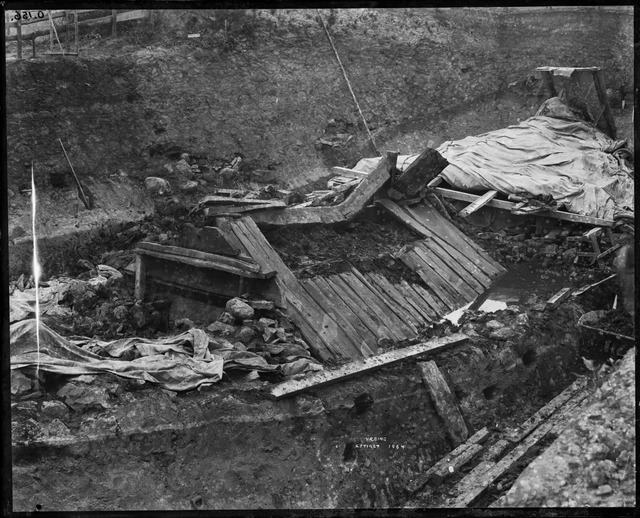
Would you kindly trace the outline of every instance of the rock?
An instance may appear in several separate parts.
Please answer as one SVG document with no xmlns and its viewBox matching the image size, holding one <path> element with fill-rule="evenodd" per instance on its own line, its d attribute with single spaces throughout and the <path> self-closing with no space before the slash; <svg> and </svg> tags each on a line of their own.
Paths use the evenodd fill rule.
<svg viewBox="0 0 640 518">
<path fill-rule="evenodd" d="M 254 170 L 250 175 L 250 180 L 254 182 L 261 183 L 269 183 L 269 184 L 277 182 L 277 175 L 276 171 L 270 170 Z"/>
<path fill-rule="evenodd" d="M 206 330 L 214 334 L 222 336 L 231 336 L 235 334 L 236 328 L 232 325 L 227 324 L 217 321 L 207 327 Z"/>
<path fill-rule="evenodd" d="M 209 171 L 211 172 L 207 172 L 202 175 L 202 179 L 206 181 L 206 182 L 215 183 L 219 177 L 217 173 L 213 171 Z"/>
<path fill-rule="evenodd" d="M 145 188 L 149 191 L 155 194 L 162 195 L 166 193 L 170 193 L 171 189 L 170 185 L 168 181 L 161 178 L 155 177 L 147 177 L 145 180 Z"/>
<path fill-rule="evenodd" d="M 183 204 L 178 197 L 174 197 L 167 199 L 160 199 L 156 201 L 155 206 L 155 211 L 158 215 L 165 216 L 178 217 L 182 215 L 185 215 L 189 212 L 184 203 Z"/>
<path fill-rule="evenodd" d="M 545 246 L 543 251 L 544 255 L 548 257 L 555 256 L 558 252 L 558 245 L 554 244 L 550 244 Z"/>
<path fill-rule="evenodd" d="M 20 371 L 16 369 L 11 369 L 11 394 L 15 396 L 21 396 L 31 391 L 31 387 L 32 385 L 31 380 Z"/>
<path fill-rule="evenodd" d="M 187 330 L 193 328 L 195 325 L 190 319 L 186 318 L 179 318 L 181 319 L 176 319 L 174 323 L 175 328 L 181 330 Z"/>
<path fill-rule="evenodd" d="M 512 338 L 518 334 L 516 330 L 508 327 L 504 327 L 502 328 L 493 330 L 488 336 L 493 339 L 506 340 Z"/>
<path fill-rule="evenodd" d="M 522 313 L 518 315 L 517 314 L 515 321 L 516 325 L 527 325 L 529 322 L 529 318 L 527 314 L 526 313 Z"/>
<path fill-rule="evenodd" d="M 183 192 L 188 193 L 192 193 L 196 191 L 197 191 L 199 184 L 197 181 L 192 180 L 187 182 L 180 186 L 180 190 Z"/>
<path fill-rule="evenodd" d="M 43 425 L 37 436 L 40 440 L 53 437 L 54 438 L 62 438 L 71 437 L 71 433 L 68 427 L 62 422 L 58 419 L 53 419 L 51 422 Z"/>
<path fill-rule="evenodd" d="M 173 175 L 174 171 L 173 167 L 169 164 L 164 164 L 163 167 L 163 172 L 170 175 Z"/>
<path fill-rule="evenodd" d="M 224 323 L 224 324 L 235 325 L 236 321 L 235 317 L 226 311 L 222 313 L 218 319 L 218 321 Z"/>
<path fill-rule="evenodd" d="M 208 346 L 209 350 L 213 351 L 217 349 L 228 348 L 233 348 L 233 344 L 228 340 L 224 338 L 220 338 L 218 337 L 214 338 L 210 337 Z"/>
<path fill-rule="evenodd" d="M 237 319 L 241 321 L 247 319 L 253 319 L 255 313 L 253 308 L 238 298 L 233 298 L 227 302 L 225 307 L 226 311 L 232 315 Z"/>
<path fill-rule="evenodd" d="M 119 305 L 114 308 L 113 313 L 113 317 L 118 321 L 122 321 L 126 319 L 128 315 L 129 311 L 127 307 L 123 305 Z"/>
<path fill-rule="evenodd" d="M 613 489 L 609 486 L 611 485 L 602 485 L 598 487 L 596 491 L 596 495 L 600 496 L 609 494 L 613 492 Z"/>
<path fill-rule="evenodd" d="M 250 327 L 246 326 L 242 326 L 238 331 L 236 335 L 237 339 L 244 344 L 249 344 L 255 336 L 255 331 Z"/>
<path fill-rule="evenodd" d="M 175 165 L 175 168 L 178 172 L 179 173 L 183 175 L 187 175 L 191 177 L 193 177 L 193 173 L 191 169 L 191 167 L 187 162 L 186 160 L 182 159 Z"/>
<path fill-rule="evenodd" d="M 108 391 L 103 387 L 84 384 L 69 383 L 57 392 L 58 397 L 63 398 L 66 405 L 75 411 L 84 411 L 90 409 L 104 409 L 110 407 Z"/>
<path fill-rule="evenodd" d="M 74 310 L 83 313 L 95 308 L 100 298 L 95 292 L 91 290 L 87 290 L 80 298 L 75 301 L 74 306 Z"/>
<path fill-rule="evenodd" d="M 219 172 L 220 177 L 224 180 L 228 181 L 232 179 L 236 176 L 237 172 L 238 171 L 232 168 L 226 167 Z"/>
<path fill-rule="evenodd" d="M 69 409 L 64 403 L 60 401 L 55 400 L 53 401 L 46 401 L 42 403 L 41 415 L 49 419 L 57 419 L 66 420 L 69 416 Z"/>
<path fill-rule="evenodd" d="M 311 357 L 310 352 L 297 344 L 289 343 L 280 343 L 279 346 L 282 346 L 282 350 L 279 354 L 284 357 L 297 356 Z"/>
<path fill-rule="evenodd" d="M 188 163 L 190 161 L 190 157 L 188 153 L 185 152 L 180 154 L 180 159 Z"/>
<path fill-rule="evenodd" d="M 496 320 L 493 320 L 489 321 L 485 324 L 486 328 L 491 329 L 499 329 L 504 327 L 504 324 L 503 324 Z"/>
<path fill-rule="evenodd" d="M 143 307 L 138 301 L 132 307 L 129 312 L 131 316 L 136 327 L 139 329 L 143 328 L 147 323 L 147 317 Z"/>
<path fill-rule="evenodd" d="M 255 310 L 275 310 L 275 302 L 268 300 L 248 300 L 247 303 Z"/>
</svg>

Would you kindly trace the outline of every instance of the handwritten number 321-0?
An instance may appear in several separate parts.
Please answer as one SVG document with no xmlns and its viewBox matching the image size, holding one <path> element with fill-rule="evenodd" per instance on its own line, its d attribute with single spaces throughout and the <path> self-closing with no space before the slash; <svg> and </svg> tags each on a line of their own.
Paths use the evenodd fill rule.
<svg viewBox="0 0 640 518">
<path fill-rule="evenodd" d="M 26 20 L 32 18 L 44 18 L 44 12 L 42 11 L 38 11 L 36 16 L 35 16 L 29 11 L 23 11 L 21 15 L 20 11 L 15 11 L 15 15 L 14 20 Z"/>
</svg>

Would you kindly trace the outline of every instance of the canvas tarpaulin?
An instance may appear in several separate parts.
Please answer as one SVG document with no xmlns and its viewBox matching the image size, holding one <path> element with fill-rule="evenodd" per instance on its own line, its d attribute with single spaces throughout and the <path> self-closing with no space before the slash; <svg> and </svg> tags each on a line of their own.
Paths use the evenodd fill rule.
<svg viewBox="0 0 640 518">
<path fill-rule="evenodd" d="M 634 209 L 634 181 L 631 166 L 615 152 L 625 143 L 613 140 L 591 125 L 578 119 L 543 116 L 534 116 L 516 125 L 479 135 L 444 143 L 436 149 L 450 163 L 440 175 L 451 185 L 458 190 L 483 193 L 492 189 L 506 195 L 510 194 L 551 195 L 556 203 L 572 213 L 611 220 L 621 216 L 631 216 Z M 398 168 L 404 171 L 419 155 L 398 156 Z M 355 169 L 367 171 L 380 160 L 376 158 L 361 160 Z"/>
</svg>

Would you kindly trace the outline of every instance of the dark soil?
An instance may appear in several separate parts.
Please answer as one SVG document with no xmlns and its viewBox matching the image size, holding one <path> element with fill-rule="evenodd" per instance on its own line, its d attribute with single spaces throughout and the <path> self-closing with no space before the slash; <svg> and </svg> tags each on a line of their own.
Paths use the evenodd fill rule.
<svg viewBox="0 0 640 518">
<path fill-rule="evenodd" d="M 265 232 L 265 236 L 283 260 L 299 279 L 319 275 L 331 275 L 349 271 L 353 266 L 363 273 L 372 271 L 379 272 L 391 281 L 405 280 L 409 282 L 420 282 L 419 277 L 393 256 L 404 245 L 420 238 L 411 231 L 391 220 L 383 225 L 367 221 L 356 221 L 350 225 L 340 228 L 316 226 L 302 229 L 284 228 Z"/>
<path fill-rule="evenodd" d="M 630 314 L 622 309 L 609 310 L 603 319 L 591 325 L 605 331 L 612 332 L 626 336 L 635 337 L 635 329 L 634 322 Z"/>
</svg>

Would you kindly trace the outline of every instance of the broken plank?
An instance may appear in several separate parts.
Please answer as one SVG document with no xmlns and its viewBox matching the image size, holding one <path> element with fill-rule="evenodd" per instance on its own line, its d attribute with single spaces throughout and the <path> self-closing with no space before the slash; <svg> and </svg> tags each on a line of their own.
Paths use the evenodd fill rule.
<svg viewBox="0 0 640 518">
<path fill-rule="evenodd" d="M 483 248 L 461 231 L 452 223 L 441 215 L 431 203 L 426 200 L 421 204 L 410 208 L 406 208 L 407 213 L 411 215 L 418 222 L 435 234 L 435 239 L 439 244 L 448 243 L 486 273 L 490 278 L 506 270 L 501 265 L 491 258 Z"/>
<path fill-rule="evenodd" d="M 352 169 L 336 166 L 332 168 L 332 172 L 338 174 L 342 176 L 349 176 L 355 178 L 362 179 L 369 175 L 369 173 Z"/>
<path fill-rule="evenodd" d="M 583 286 L 571 294 L 572 297 L 576 297 L 595 287 L 612 279 L 616 277 L 617 275 L 618 274 L 613 274 L 595 283 Z"/>
<path fill-rule="evenodd" d="M 428 483 L 432 476 L 450 463 L 454 459 L 459 456 L 465 451 L 473 445 L 479 445 L 485 442 L 488 438 L 490 434 L 489 430 L 485 426 L 466 440 L 464 443 L 458 446 L 437 462 L 415 480 L 410 482 L 407 489 L 413 493 L 421 489 L 424 485 Z"/>
<path fill-rule="evenodd" d="M 385 326 L 380 321 L 375 314 L 367 307 L 362 305 L 359 297 L 357 297 L 343 279 L 338 274 L 330 277 L 326 277 L 325 280 L 334 291 L 339 298 L 344 302 L 374 336 L 377 348 L 378 339 L 384 336 L 392 335 L 391 331 Z M 380 329 L 382 325 L 385 329 Z"/>
<path fill-rule="evenodd" d="M 452 311 L 461 305 L 458 301 L 464 300 L 448 283 L 443 277 L 426 262 L 423 259 L 411 246 L 406 246 L 401 249 L 400 259 L 416 273 L 418 274 L 423 281 L 449 308 Z"/>
<path fill-rule="evenodd" d="M 377 334 L 375 334 L 364 324 L 359 316 L 350 308 L 352 307 L 342 300 L 327 280 L 322 277 L 315 277 L 313 280 L 318 287 L 329 300 L 334 308 L 339 308 L 355 329 L 360 338 L 360 342 L 359 346 L 365 357 L 369 356 L 367 349 L 373 353 L 377 352 Z M 363 341 L 367 348 L 362 346 Z"/>
<path fill-rule="evenodd" d="M 237 258 L 229 257 L 197 250 L 148 242 L 143 241 L 137 244 L 136 249 L 142 252 L 151 251 L 174 256 L 187 257 L 204 261 L 209 261 L 216 264 L 224 264 L 238 268 L 250 272 L 257 273 L 261 272 L 261 266 L 253 261 L 248 261 Z"/>
<path fill-rule="evenodd" d="M 404 224 L 415 232 L 425 237 L 429 238 L 433 236 L 433 233 L 423 225 L 410 216 L 407 212 L 405 208 L 401 207 L 391 200 L 385 199 L 380 199 L 375 201 L 375 204 L 383 208 L 392 216 Z"/>
<path fill-rule="evenodd" d="M 495 465 L 496 461 L 505 450 L 512 444 L 510 441 L 504 439 L 500 439 L 489 448 L 487 450 L 483 456 L 483 460 L 474 467 L 467 475 L 471 479 L 478 477 Z"/>
<path fill-rule="evenodd" d="M 433 295 L 422 286 L 418 284 L 410 284 L 403 280 L 402 279 L 401 284 L 405 288 L 412 290 L 418 294 L 432 310 L 436 316 L 435 320 L 449 312 L 448 308 L 445 304 L 441 302 Z"/>
<path fill-rule="evenodd" d="M 420 189 L 426 185 L 445 169 L 450 164 L 437 150 L 430 148 L 426 148 L 404 171 L 395 182 L 393 187 L 409 196 L 416 194 Z"/>
<path fill-rule="evenodd" d="M 403 304 L 399 305 L 391 298 L 387 296 L 368 281 L 360 271 L 352 267 L 351 271 L 360 281 L 373 295 L 378 297 L 379 301 L 391 311 L 398 319 L 399 323 L 407 327 L 414 335 L 418 334 L 417 329 L 414 324 L 413 324 L 407 320 L 407 312 Z"/>
<path fill-rule="evenodd" d="M 399 307 L 403 307 L 407 311 L 408 315 L 414 325 L 418 325 L 424 322 L 425 317 L 421 313 L 419 309 L 409 300 L 390 284 L 388 280 L 382 275 L 371 272 L 364 275 L 370 283 L 381 293 L 396 303 Z"/>
<path fill-rule="evenodd" d="M 402 280 L 400 283 L 393 286 L 400 294 L 411 301 L 421 314 L 426 322 L 432 322 L 438 320 L 437 311 L 430 306 L 419 293 L 412 288 L 406 281 Z"/>
<path fill-rule="evenodd" d="M 458 215 L 463 218 L 466 218 L 470 215 L 478 210 L 482 207 L 489 203 L 491 200 L 497 196 L 498 192 L 494 190 L 491 190 L 482 195 L 459 212 Z"/>
<path fill-rule="evenodd" d="M 569 297 L 572 291 L 570 287 L 565 287 L 558 292 L 547 301 L 545 305 L 545 309 L 555 309 L 564 301 Z"/>
<path fill-rule="evenodd" d="M 609 220 L 554 210 L 548 210 L 541 214 L 545 217 L 549 217 L 562 220 L 588 224 L 596 226 L 601 226 L 610 227 L 614 225 L 614 220 Z M 438 194 L 447 198 L 471 202 L 476 200 L 478 196 L 473 194 L 444 188 L 437 187 L 433 190 Z M 515 204 L 512 202 L 493 199 L 486 204 L 489 206 L 510 211 Z"/>
<path fill-rule="evenodd" d="M 580 402 L 587 396 L 587 391 L 582 391 L 576 396 L 558 413 L 539 427 L 511 452 L 493 466 L 473 479 L 465 477 L 456 488 L 459 495 L 445 507 L 467 507 L 479 496 L 498 478 L 511 469 L 514 464 L 525 455 L 541 440 L 551 431 L 559 432 L 566 424 L 567 420 Z"/>
<path fill-rule="evenodd" d="M 519 428 L 504 438 L 516 443 L 521 441 L 537 427 L 541 423 L 555 412 L 559 408 L 578 393 L 584 389 L 584 384 L 576 381 L 534 414 L 518 427 Z"/>
<path fill-rule="evenodd" d="M 484 290 L 475 290 L 466 282 L 463 276 L 466 272 L 463 270 L 459 273 L 450 266 L 429 249 L 423 246 L 421 242 L 416 242 L 413 247 L 414 252 L 418 254 L 425 263 L 429 264 L 445 281 L 449 287 L 450 287 L 468 302 L 476 298 L 477 295 Z"/>
<path fill-rule="evenodd" d="M 230 214 L 241 214 L 258 210 L 275 209 L 283 209 L 286 205 L 280 205 L 266 206 L 262 204 L 250 204 L 252 205 L 236 206 L 217 206 L 205 208 L 203 212 L 206 217 L 213 217 L 226 216 Z"/>
<path fill-rule="evenodd" d="M 335 369 L 314 373 L 301 380 L 292 380 L 279 384 L 271 390 L 272 398 L 279 399 L 310 389 L 320 387 L 367 373 L 409 358 L 413 358 L 425 354 L 432 354 L 438 351 L 442 351 L 463 343 L 469 338 L 460 332 L 449 336 L 433 339 L 427 342 L 383 353 L 365 360 L 353 362 Z"/>
<path fill-rule="evenodd" d="M 428 389 L 437 412 L 444 423 L 446 431 L 452 440 L 456 447 L 468 438 L 468 430 L 461 414 L 455 398 L 438 367 L 434 360 L 423 362 L 419 362 L 423 380 Z"/>
<path fill-rule="evenodd" d="M 417 330 L 406 322 L 404 318 L 398 316 L 392 307 L 379 292 L 368 283 L 361 273 L 352 267 L 352 271 L 341 274 L 362 298 L 363 302 L 377 309 L 379 319 L 383 321 L 398 337 L 400 341 L 417 336 Z"/>
<path fill-rule="evenodd" d="M 363 356 L 359 346 L 361 341 L 359 334 L 344 315 L 343 308 L 334 304 L 326 297 L 321 289 L 314 283 L 312 279 L 305 279 L 299 281 L 302 287 L 317 304 L 341 327 L 347 339 L 334 345 L 344 351 L 344 355 L 355 359 Z"/>
<path fill-rule="evenodd" d="M 351 194 L 344 202 L 337 206 L 343 215 L 345 220 L 351 219 L 361 212 L 374 195 L 390 178 L 389 163 L 387 158 L 383 157 L 373 171 L 357 185 Z"/>
<path fill-rule="evenodd" d="M 238 198 L 230 196 L 225 196 L 209 195 L 201 199 L 198 203 L 198 205 L 205 206 L 225 206 L 264 205 L 271 207 L 284 207 L 286 206 L 284 202 L 275 200 L 264 200 L 256 198 Z"/>
</svg>

